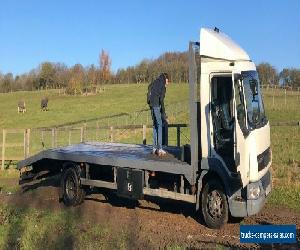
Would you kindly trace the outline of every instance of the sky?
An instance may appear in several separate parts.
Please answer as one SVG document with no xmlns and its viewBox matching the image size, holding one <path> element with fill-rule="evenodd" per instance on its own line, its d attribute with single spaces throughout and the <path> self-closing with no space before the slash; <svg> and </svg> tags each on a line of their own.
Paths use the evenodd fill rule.
<svg viewBox="0 0 300 250">
<path fill-rule="evenodd" d="M 84 67 L 93 64 L 98 66 L 101 49 L 107 50 L 111 57 L 113 70 L 138 64 L 143 58 L 154 59 L 163 53 L 169 51 L 186 51 L 190 40 L 195 41 L 199 40 L 199 32 L 201 27 L 217 27 L 223 32 L 227 34 L 245 49 L 256 64 L 263 62 L 269 62 L 279 71 L 286 67 L 300 67 L 300 0 L 266 0 L 240 1 L 236 0 L 218 1 L 200 1 L 160 0 L 97 1 L 87 0 L 83 1 L 69 0 L 62 1 L 54 0 L 49 1 L 33 0 L 12 0 L 8 1 L 0 0 L 0 72 L 5 73 L 11 72 L 15 75 L 28 72 L 32 69 L 37 68 L 40 63 L 47 61 L 65 63 L 68 67 L 80 62 Z"/>
</svg>

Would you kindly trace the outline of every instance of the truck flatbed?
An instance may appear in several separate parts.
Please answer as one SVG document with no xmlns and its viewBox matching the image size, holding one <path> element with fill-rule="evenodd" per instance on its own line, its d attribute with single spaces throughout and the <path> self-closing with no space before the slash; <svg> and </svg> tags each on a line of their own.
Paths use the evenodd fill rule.
<svg viewBox="0 0 300 250">
<path fill-rule="evenodd" d="M 44 159 L 49 159 L 65 161 L 80 162 L 99 165 L 106 165 L 125 168 L 126 167 L 153 171 L 157 171 L 184 175 L 187 180 L 191 182 L 192 174 L 192 169 L 191 165 L 176 158 L 176 156 L 180 155 L 180 148 L 176 147 L 169 147 L 163 148 L 169 153 L 165 156 L 161 157 L 151 154 L 152 147 L 148 145 L 127 144 L 119 143 L 89 142 L 88 142 L 52 149 L 45 150 L 37 154 L 20 161 L 17 166 L 18 169 L 34 164 L 34 163 Z"/>
</svg>

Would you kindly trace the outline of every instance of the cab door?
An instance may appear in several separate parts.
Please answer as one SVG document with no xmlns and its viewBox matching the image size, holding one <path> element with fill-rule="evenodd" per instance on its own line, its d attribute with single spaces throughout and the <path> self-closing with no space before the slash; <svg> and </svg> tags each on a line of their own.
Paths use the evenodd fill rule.
<svg viewBox="0 0 300 250">
<path fill-rule="evenodd" d="M 234 117 L 235 121 L 234 132 L 234 154 L 236 170 L 240 175 L 242 182 L 244 188 L 249 182 L 249 160 L 248 135 L 249 133 L 247 129 L 247 114 L 246 110 L 244 93 L 243 89 L 242 80 L 240 72 L 233 72 L 232 77 L 233 84 L 234 102 Z"/>
</svg>

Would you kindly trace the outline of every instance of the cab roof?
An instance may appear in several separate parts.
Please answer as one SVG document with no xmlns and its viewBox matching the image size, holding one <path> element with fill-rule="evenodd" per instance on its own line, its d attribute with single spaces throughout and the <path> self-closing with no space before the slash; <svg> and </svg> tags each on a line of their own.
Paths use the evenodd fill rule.
<svg viewBox="0 0 300 250">
<path fill-rule="evenodd" d="M 221 32 L 217 29 L 202 28 L 200 32 L 200 55 L 206 57 L 214 59 L 222 59 L 232 61 L 250 61 L 250 56 L 236 43 L 229 37 L 225 34 Z"/>
</svg>

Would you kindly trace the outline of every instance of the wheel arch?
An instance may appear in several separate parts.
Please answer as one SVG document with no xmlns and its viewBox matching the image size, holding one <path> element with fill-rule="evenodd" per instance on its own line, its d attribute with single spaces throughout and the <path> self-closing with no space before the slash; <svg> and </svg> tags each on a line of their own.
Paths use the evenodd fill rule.
<svg viewBox="0 0 300 250">
<path fill-rule="evenodd" d="M 208 158 L 208 169 L 204 169 L 202 170 L 198 181 L 197 190 L 197 195 L 196 210 L 199 210 L 200 206 L 199 207 L 202 191 L 205 185 L 208 181 L 212 179 L 219 180 L 224 190 L 227 199 L 241 187 L 241 180 L 239 174 L 234 174 L 226 170 L 221 161 L 215 158 Z"/>
<path fill-rule="evenodd" d="M 69 168 L 74 168 L 76 171 L 79 177 L 81 173 L 81 171 L 80 164 L 78 162 L 66 161 L 62 163 L 61 172 L 63 172 Z"/>
</svg>

